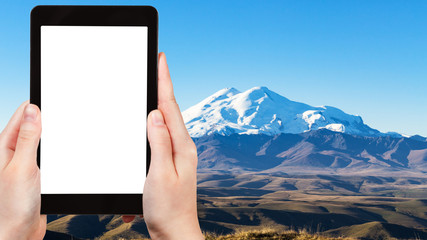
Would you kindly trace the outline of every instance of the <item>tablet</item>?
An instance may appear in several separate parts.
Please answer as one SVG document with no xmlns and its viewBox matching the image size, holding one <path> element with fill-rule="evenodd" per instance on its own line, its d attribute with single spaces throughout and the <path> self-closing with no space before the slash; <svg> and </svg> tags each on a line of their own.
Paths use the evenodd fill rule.
<svg viewBox="0 0 427 240">
<path fill-rule="evenodd" d="M 146 121 L 148 113 L 157 107 L 157 59 L 158 17 L 157 12 L 153 7 L 145 6 L 36 6 L 31 13 L 31 81 L 30 102 L 38 106 L 41 110 L 42 131 L 37 160 L 41 176 L 41 214 L 142 214 L 142 197 L 146 175 L 149 167 L 150 151 L 146 134 Z"/>
</svg>

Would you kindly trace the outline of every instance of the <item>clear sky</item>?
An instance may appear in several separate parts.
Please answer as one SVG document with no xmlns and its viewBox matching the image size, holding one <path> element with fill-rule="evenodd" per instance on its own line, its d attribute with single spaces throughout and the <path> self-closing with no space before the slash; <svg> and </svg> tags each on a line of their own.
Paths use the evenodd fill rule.
<svg viewBox="0 0 427 240">
<path fill-rule="evenodd" d="M 184 110 L 220 89 L 227 87 L 234 87 L 243 91 L 255 86 L 265 86 L 289 99 L 313 105 L 328 105 L 337 107 L 351 114 L 360 115 L 368 125 L 381 131 L 396 131 L 402 133 L 427 135 L 427 1 L 393 1 L 389 0 L 379 1 L 371 0 L 359 1 L 252 1 L 248 0 L 200 1 L 96 1 L 80 0 L 44 1 L 4 0 L 0 9 L 0 128 L 2 129 L 19 104 L 29 98 L 29 42 L 30 11 L 37 4 L 114 4 L 153 5 L 159 10 L 159 50 L 166 52 L 178 102 Z"/>
</svg>

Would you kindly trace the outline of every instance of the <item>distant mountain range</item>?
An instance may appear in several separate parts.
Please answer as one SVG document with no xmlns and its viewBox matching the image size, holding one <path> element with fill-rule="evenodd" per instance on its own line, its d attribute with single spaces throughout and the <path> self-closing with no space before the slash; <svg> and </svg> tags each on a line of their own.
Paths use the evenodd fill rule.
<svg viewBox="0 0 427 240">
<path fill-rule="evenodd" d="M 297 134 L 283 134 L 272 136 L 261 134 L 244 135 L 234 134 L 226 136 L 213 134 L 194 139 L 198 149 L 199 157 L 199 172 L 206 172 L 214 171 L 240 173 L 246 172 L 269 173 L 308 174 L 332 174 L 386 176 L 404 176 L 425 177 L 427 173 L 427 142 L 406 138 L 396 138 L 389 136 L 372 137 L 352 135 L 324 129 Z"/>
<path fill-rule="evenodd" d="M 366 125 L 360 116 L 350 115 L 337 108 L 327 106 L 315 107 L 302 103 L 292 101 L 264 87 L 256 87 L 244 92 L 240 92 L 233 88 L 223 89 L 183 112 L 184 121 L 198 148 L 199 158 L 199 172 L 208 171 L 272 173 L 276 172 L 298 174 L 320 174 L 385 175 L 392 174 L 424 177 L 427 172 L 427 139 L 417 135 L 409 137 L 396 133 L 383 133 Z"/>
<path fill-rule="evenodd" d="M 234 133 L 243 134 L 257 134 L 276 135 L 282 133 L 292 133 L 296 134 L 314 130 L 323 129 L 355 135 L 362 136 L 380 136 L 409 137 L 398 133 L 391 132 L 387 133 L 383 133 L 366 125 L 360 116 L 348 114 L 337 108 L 329 106 L 314 107 L 306 104 L 290 100 L 272 91 L 265 87 L 255 87 L 244 92 L 240 92 L 234 88 L 226 88 L 219 91 L 183 112 L 183 117 L 189 132 L 192 137 L 199 137 L 216 133 L 222 135 L 229 135 Z M 416 136 L 420 140 L 426 141 L 426 137 Z"/>
</svg>

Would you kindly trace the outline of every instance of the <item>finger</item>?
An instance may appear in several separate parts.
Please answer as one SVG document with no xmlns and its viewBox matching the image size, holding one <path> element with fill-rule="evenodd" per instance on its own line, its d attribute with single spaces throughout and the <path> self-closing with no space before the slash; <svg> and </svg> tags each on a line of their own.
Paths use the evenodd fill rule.
<svg viewBox="0 0 427 240">
<path fill-rule="evenodd" d="M 40 138 L 41 132 L 41 117 L 39 108 L 35 104 L 30 104 L 25 107 L 19 130 L 14 156 L 12 161 L 17 161 L 14 163 L 24 166 L 31 166 L 31 164 L 36 164 L 37 150 Z"/>
<path fill-rule="evenodd" d="M 176 103 L 169 71 L 164 53 L 159 53 L 158 94 L 158 106 L 165 118 L 165 121 L 170 133 L 172 141 L 172 147 L 175 164 L 178 171 L 191 167 L 192 171 L 197 163 L 197 153 L 193 141 L 189 135 L 183 120 L 178 104 Z"/>
<path fill-rule="evenodd" d="M 162 113 L 158 110 L 153 110 L 148 117 L 148 125 L 147 123 L 148 131 L 148 136 L 151 152 L 151 159 L 149 172 L 148 177 L 151 177 L 151 175 L 160 176 L 167 174 L 168 175 L 175 173 L 176 175 L 176 171 L 173 162 L 171 141 L 168 129 L 165 124 L 164 119 Z"/>
<path fill-rule="evenodd" d="M 20 106 L 15 112 L 4 129 L 0 135 L 0 169 L 4 168 L 9 162 L 12 159 L 15 149 L 21 121 L 24 109 L 28 105 L 29 101 L 26 101 L 20 105 Z"/>
<path fill-rule="evenodd" d="M 124 215 L 126 216 L 122 216 L 122 220 L 126 223 L 128 223 L 132 222 L 135 218 L 135 216 Z"/>
</svg>

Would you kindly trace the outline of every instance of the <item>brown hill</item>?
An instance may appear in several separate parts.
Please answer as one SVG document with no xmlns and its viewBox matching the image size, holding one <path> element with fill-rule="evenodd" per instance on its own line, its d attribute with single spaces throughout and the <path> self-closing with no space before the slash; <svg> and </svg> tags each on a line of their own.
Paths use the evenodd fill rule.
<svg viewBox="0 0 427 240">
<path fill-rule="evenodd" d="M 394 224 L 385 223 L 381 222 L 370 222 L 364 224 L 342 227 L 337 229 L 326 231 L 325 234 L 332 236 L 338 237 L 343 236 L 356 238 L 366 240 L 376 240 L 397 238 L 400 239 L 427 239 L 427 233 L 422 231 Z"/>
</svg>

